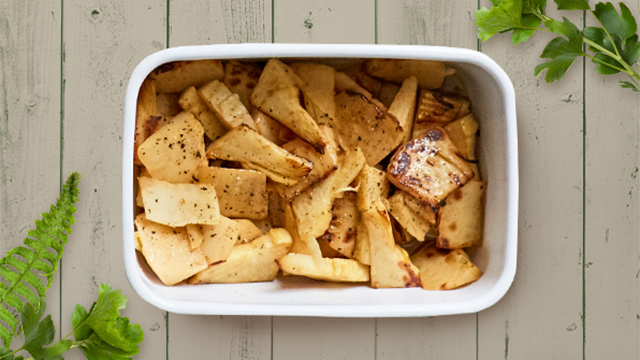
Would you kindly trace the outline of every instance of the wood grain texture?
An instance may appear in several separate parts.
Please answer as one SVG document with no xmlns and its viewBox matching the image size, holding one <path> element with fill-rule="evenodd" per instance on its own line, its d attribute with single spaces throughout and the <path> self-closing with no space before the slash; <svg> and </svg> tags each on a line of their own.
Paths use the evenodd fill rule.
<svg viewBox="0 0 640 360">
<path fill-rule="evenodd" d="M 582 351 L 582 193 L 583 189 L 582 152 L 583 141 L 582 126 L 582 62 L 576 63 L 561 82 L 546 85 L 543 76 L 533 77 L 534 67 L 542 61 L 537 57 L 551 37 L 540 32 L 527 42 L 516 46 L 511 44 L 510 36 L 496 36 L 480 46 L 482 50 L 504 68 L 514 84 L 517 105 L 520 178 L 518 261 L 515 280 L 507 295 L 493 307 L 479 314 L 479 359 L 525 359 L 532 353 L 539 359 L 579 358 Z M 579 24 L 582 20 L 578 15 L 570 19 Z M 558 14 L 550 11 L 555 5 L 547 6 L 552 18 Z"/>
<path fill-rule="evenodd" d="M 75 303 L 80 303 L 87 307 L 97 298 L 99 283 L 109 283 L 115 288 L 122 289 L 129 300 L 125 314 L 141 325 L 145 333 L 145 340 L 141 347 L 144 358 L 155 359 L 166 358 L 166 337 L 164 313 L 145 302 L 131 289 L 124 273 L 122 247 L 121 189 L 123 101 L 129 76 L 138 62 L 151 53 L 164 47 L 166 9 L 164 0 L 129 1 L 121 0 L 64 1 L 64 69 L 63 174 L 75 170 L 83 174 L 77 220 L 62 268 L 62 313 L 71 314 Z M 70 329 L 70 318 L 62 322 L 62 333 L 68 333 Z M 79 359 L 83 356 L 76 351 L 73 355 Z"/>
<path fill-rule="evenodd" d="M 220 0 L 211 1 L 203 0 L 192 1 L 180 0 L 171 0 L 170 5 L 170 25 L 169 38 L 170 46 L 197 45 L 228 43 L 254 43 L 271 42 L 271 1 L 254 1 L 246 0 L 242 1 Z"/>
<path fill-rule="evenodd" d="M 476 49 L 477 45 L 475 27 L 467 15 L 477 9 L 477 1 L 456 1 L 444 6 L 436 2 L 428 2 L 413 0 L 402 1 L 379 1 L 378 6 L 378 39 L 381 44 L 441 45 Z M 377 319 L 377 359 L 416 358 L 455 359 L 465 359 L 476 358 L 476 314 L 428 318 Z"/>
<path fill-rule="evenodd" d="M 619 87 L 618 81 L 629 79 L 625 75 L 603 76 L 595 72 L 595 65 L 589 61 L 586 66 L 585 116 L 586 124 L 586 197 L 585 212 L 586 216 L 585 237 L 585 318 L 586 330 L 585 359 L 638 359 L 640 352 L 639 338 L 640 334 L 640 247 L 638 241 L 640 212 L 638 174 L 639 165 L 640 95 Z M 636 18 L 640 20 L 640 1 L 624 1 Z M 589 15 L 589 25 L 593 25 Z"/>
<path fill-rule="evenodd" d="M 271 331 L 272 317 L 226 316 L 215 316 L 199 317 L 174 314 L 169 314 L 169 336 L 168 357 L 174 359 L 185 358 L 186 353 L 189 359 L 266 359 L 271 357 Z M 174 0 L 170 2 L 169 17 L 170 21 L 169 44 L 173 46 L 247 42 L 271 42 L 271 1 L 231 1 L 227 0 L 209 1 L 178 1 Z"/>
<path fill-rule="evenodd" d="M 28 231 L 35 229 L 34 220 L 40 219 L 43 212 L 49 211 L 49 206 L 55 202 L 60 189 L 60 36 L 61 20 L 59 3 L 42 4 L 37 1 L 2 1 L 0 5 L 0 227 L 4 230 L 0 246 L 0 257 L 15 246 L 22 245 Z M 60 293 L 59 274 L 55 274 L 54 283 L 46 295 L 47 313 L 52 315 L 55 325 L 59 326 Z"/>
<path fill-rule="evenodd" d="M 369 44 L 375 42 L 375 9 L 374 2 L 370 0 L 357 0 L 353 1 L 331 0 L 316 1 L 312 0 L 274 0 L 274 42 L 285 43 L 358 43 Z"/>
</svg>

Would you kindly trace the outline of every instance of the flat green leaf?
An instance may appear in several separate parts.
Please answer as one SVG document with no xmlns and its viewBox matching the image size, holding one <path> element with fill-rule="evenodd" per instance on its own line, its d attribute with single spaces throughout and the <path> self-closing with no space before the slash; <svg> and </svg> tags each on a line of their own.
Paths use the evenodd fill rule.
<svg viewBox="0 0 640 360">
<path fill-rule="evenodd" d="M 616 74 L 621 71 L 616 68 L 621 68 L 620 64 L 614 59 L 602 53 L 598 53 L 594 55 L 595 59 L 591 61 L 596 65 L 596 71 L 601 74 L 606 75 L 611 75 Z M 608 64 L 612 66 L 604 65 Z"/>
<path fill-rule="evenodd" d="M 638 41 L 638 35 L 634 35 L 628 39 L 625 43 L 624 48 L 621 52 L 621 55 L 625 62 L 631 66 L 637 61 L 640 56 L 640 44 Z"/>
<path fill-rule="evenodd" d="M 83 352 L 88 360 L 130 360 L 134 355 L 138 354 L 138 349 L 131 351 L 126 351 L 110 345 L 103 340 L 94 332 L 90 337 L 82 342 L 80 346 L 81 351 Z"/>
<path fill-rule="evenodd" d="M 629 38 L 634 35 L 637 30 L 637 25 L 633 16 L 627 7 L 622 3 L 620 3 L 622 17 L 619 15 L 612 3 L 608 2 L 606 3 L 598 3 L 595 8 L 594 14 L 604 27 L 613 37 L 617 37 L 618 38 L 613 40 L 617 43 L 626 41 Z"/>
<path fill-rule="evenodd" d="M 514 29 L 512 36 L 512 41 L 514 45 L 516 45 L 522 42 L 526 41 L 534 34 L 535 30 L 523 29 Z M 524 15 L 522 18 L 522 25 L 525 27 L 534 28 L 538 28 L 542 21 L 540 18 L 534 15 Z"/>
<path fill-rule="evenodd" d="M 72 320 L 72 325 L 74 333 L 74 337 L 76 341 L 81 341 L 86 339 L 94 332 L 89 325 L 84 323 L 88 316 L 86 309 L 81 305 L 77 304 L 74 311 L 71 316 Z"/>
<path fill-rule="evenodd" d="M 125 308 L 127 300 L 120 290 L 114 290 L 107 284 L 102 284 L 99 291 L 99 295 L 97 300 L 92 307 L 88 315 L 82 323 L 87 325 L 106 343 L 116 348 L 126 351 L 137 351 L 138 345 L 143 339 L 143 333 L 139 325 L 128 325 L 128 319 L 119 317 L 119 311 Z M 85 331 L 82 335 L 86 335 Z"/>
<path fill-rule="evenodd" d="M 545 14 L 546 0 L 524 0 L 522 3 L 522 14 Z"/>
<path fill-rule="evenodd" d="M 12 353 L 12 350 L 3 346 L 1 347 L 0 348 L 0 359 L 5 360 L 16 360 L 13 355 L 8 355 Z"/>
<path fill-rule="evenodd" d="M 548 58 L 553 60 L 537 65 L 535 69 L 535 76 L 539 75 L 543 70 L 547 70 L 545 78 L 548 83 L 561 79 L 577 57 L 585 55 L 583 54 L 580 44 L 576 44 L 575 41 L 571 41 L 561 37 L 557 37 L 549 42 L 541 54 L 541 58 Z"/>
<path fill-rule="evenodd" d="M 586 10 L 590 9 L 590 7 L 588 3 L 588 0 L 554 0 L 557 5 L 559 10 Z"/>
<path fill-rule="evenodd" d="M 630 82 L 626 81 L 620 81 L 620 86 L 623 88 L 627 88 L 631 89 L 635 92 L 640 92 L 640 88 L 639 90 L 635 85 Z"/>
<path fill-rule="evenodd" d="M 59 355 L 70 349 L 73 341 L 67 340 L 63 340 L 51 346 L 47 347 L 53 340 L 55 333 L 55 328 L 50 315 L 44 318 L 44 320 L 40 321 L 45 309 L 44 301 L 40 301 L 41 307 L 37 310 L 29 303 L 26 303 L 20 315 L 21 322 L 25 340 L 22 348 L 35 358 L 41 360 L 59 360 L 64 359 Z"/>
<path fill-rule="evenodd" d="M 478 36 L 480 40 L 485 41 L 487 40 L 497 33 L 509 31 L 521 25 L 522 7 L 522 1 L 514 0 L 503 0 L 496 5 L 496 2 L 491 9 L 484 8 L 484 7 L 476 11 L 475 15 L 476 19 L 474 22 L 478 28 Z"/>
</svg>

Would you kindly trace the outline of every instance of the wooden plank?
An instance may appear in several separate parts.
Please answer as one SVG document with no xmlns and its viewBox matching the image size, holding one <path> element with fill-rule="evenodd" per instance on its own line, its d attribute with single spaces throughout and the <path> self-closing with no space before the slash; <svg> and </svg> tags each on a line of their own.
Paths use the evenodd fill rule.
<svg viewBox="0 0 640 360">
<path fill-rule="evenodd" d="M 55 203 L 60 187 L 60 35 L 61 21 L 60 6 L 54 2 L 45 4 L 35 1 L 2 1 L 0 5 L 0 225 L 3 230 L 3 239 L 0 243 L 0 257 L 15 246 L 21 245 L 29 230 L 35 229 L 34 219 L 40 219 L 43 212 L 49 211 L 49 205 Z M 46 295 L 47 313 L 51 314 L 55 325 L 59 327 L 60 290 L 59 273 L 54 276 L 54 283 Z"/>
<path fill-rule="evenodd" d="M 378 3 L 378 39 L 380 43 L 421 45 L 443 45 L 476 49 L 477 45 L 474 26 L 468 19 L 468 13 L 477 9 L 477 2 L 471 0 L 451 2 L 445 6 L 438 2 L 428 2 L 412 0 L 402 1 L 382 1 Z M 377 319 L 377 359 L 415 358 L 467 359 L 476 357 L 476 314 L 428 318 L 384 319 Z"/>
<path fill-rule="evenodd" d="M 539 33 L 526 43 L 515 46 L 511 44 L 510 36 L 496 36 L 481 46 L 483 52 L 490 56 L 504 68 L 514 84 L 516 93 L 520 170 L 520 204 L 517 272 L 513 285 L 505 297 L 493 307 L 479 314 L 478 359 L 525 359 L 530 354 L 536 354 L 536 358 L 577 358 L 582 352 L 582 201 L 583 177 L 582 90 L 582 62 L 576 63 L 561 82 L 546 85 L 543 77 L 533 77 L 534 67 L 541 62 L 538 56 L 552 36 Z M 579 13 L 563 13 L 577 24 L 582 23 Z M 551 11 L 555 4 L 546 7 L 554 18 L 559 14 Z M 489 6 L 489 1 L 481 1 L 482 6 Z"/>
<path fill-rule="evenodd" d="M 239 1 L 223 0 L 208 1 L 204 0 L 189 1 L 185 0 L 172 0 L 170 4 L 170 23 L 169 46 L 200 45 L 224 43 L 271 42 L 271 1 L 259 1 L 243 0 Z"/>
<path fill-rule="evenodd" d="M 122 112 L 127 82 L 134 67 L 146 56 L 164 47 L 166 35 L 165 24 L 165 0 L 126 1 L 110 0 L 64 1 L 64 67 L 63 174 L 76 170 L 83 174 L 77 220 L 63 265 L 62 300 L 62 312 L 70 315 L 76 302 L 88 307 L 97 298 L 99 283 L 108 283 L 121 290 L 130 299 L 124 313 L 133 322 L 141 324 L 146 336 L 140 350 L 144 358 L 157 359 L 166 357 L 166 330 L 164 313 L 139 298 L 129 285 L 124 272 L 122 253 L 121 184 Z M 62 333 L 70 332 L 70 318 L 62 321 Z M 77 352 L 78 359 L 83 357 Z"/>
<path fill-rule="evenodd" d="M 364 0 L 352 1 L 327 0 L 319 1 L 307 0 L 303 1 L 277 0 L 274 4 L 274 25 L 275 42 L 306 43 L 373 43 L 375 39 L 375 16 L 373 2 Z M 375 319 L 335 319 L 290 317 L 286 318 L 274 318 L 273 335 L 273 358 L 282 359 L 299 359 L 302 353 L 306 359 L 340 358 L 353 359 L 375 359 Z"/>
<path fill-rule="evenodd" d="M 300 1 L 292 0 L 274 0 L 274 41 L 284 43 L 361 43 L 366 44 L 375 42 L 375 8 L 373 2 L 369 0 L 346 1 L 336 0 L 325 0 L 321 1 L 307 0 Z"/>
<path fill-rule="evenodd" d="M 184 354 L 189 354 L 189 358 L 197 359 L 214 358 L 243 359 L 262 359 L 269 358 L 271 353 L 271 337 L 272 317 L 231 316 L 215 316 L 201 317 L 169 314 L 169 337 L 168 358 L 184 358 Z M 170 23 L 169 44 L 173 46 L 244 42 L 271 42 L 271 1 L 232 1 L 228 0 L 208 1 L 170 1 Z"/>
<path fill-rule="evenodd" d="M 586 148 L 585 259 L 585 359 L 640 359 L 640 283 L 638 279 L 640 272 L 640 249 L 638 237 L 639 231 L 638 221 L 640 217 L 638 173 L 640 152 L 638 148 L 639 140 L 640 99 L 639 94 L 619 87 L 618 80 L 628 80 L 627 75 L 603 76 L 595 72 L 595 65 L 589 61 L 586 67 L 585 117 L 586 121 Z M 636 18 L 640 20 L 640 0 L 625 2 Z M 589 14 L 589 25 L 597 26 L 592 22 Z"/>
</svg>

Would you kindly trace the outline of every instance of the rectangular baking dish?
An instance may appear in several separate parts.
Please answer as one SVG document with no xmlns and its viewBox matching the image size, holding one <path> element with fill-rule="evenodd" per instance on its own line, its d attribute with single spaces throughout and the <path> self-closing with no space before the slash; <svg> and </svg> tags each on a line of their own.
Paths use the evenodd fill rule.
<svg viewBox="0 0 640 360">
<path fill-rule="evenodd" d="M 372 45 L 249 44 L 231 44 L 172 48 L 154 53 L 140 62 L 133 72 L 127 88 L 124 111 L 123 165 L 123 244 L 125 269 L 129 282 L 140 297 L 158 308 L 175 313 L 213 315 L 258 315 L 352 317 L 400 317 L 433 316 L 477 312 L 495 304 L 509 289 L 516 272 L 518 208 L 518 157 L 515 96 L 512 84 L 505 72 L 489 57 L 479 52 L 457 48 L 426 46 Z M 393 58 L 439 60 L 456 69 L 464 78 L 480 128 L 478 153 L 483 179 L 487 181 L 484 244 L 472 259 L 484 274 L 477 282 L 459 289 L 444 291 L 426 291 L 420 288 L 398 289 L 373 289 L 368 287 L 329 283 L 294 277 L 279 278 L 273 282 L 262 283 L 165 286 L 159 281 L 134 248 L 134 177 L 133 152 L 137 97 L 142 82 L 151 71 L 164 63 L 181 60 L 224 59 L 266 60 L 273 57 L 284 59 L 316 59 L 326 62 L 344 62 L 366 58 Z"/>
</svg>

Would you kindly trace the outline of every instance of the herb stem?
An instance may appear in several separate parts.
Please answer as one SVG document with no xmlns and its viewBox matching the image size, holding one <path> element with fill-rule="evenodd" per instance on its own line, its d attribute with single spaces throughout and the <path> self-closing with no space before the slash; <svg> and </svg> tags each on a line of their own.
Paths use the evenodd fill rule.
<svg viewBox="0 0 640 360">
<path fill-rule="evenodd" d="M 589 58 L 593 60 L 595 62 L 597 62 L 603 65 L 611 68 L 621 72 L 627 73 L 628 72 L 624 69 L 608 63 L 601 60 L 593 56 L 586 54 L 584 56 Z"/>
</svg>

